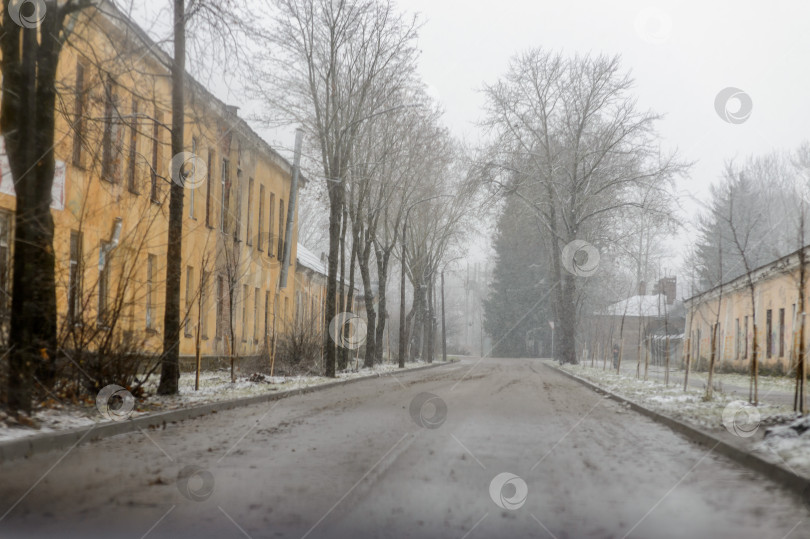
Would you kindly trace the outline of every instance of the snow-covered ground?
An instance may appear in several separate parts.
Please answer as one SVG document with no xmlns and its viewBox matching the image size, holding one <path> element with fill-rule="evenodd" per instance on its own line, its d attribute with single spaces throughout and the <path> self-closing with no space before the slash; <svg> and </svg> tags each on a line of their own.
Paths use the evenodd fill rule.
<svg viewBox="0 0 810 539">
<path fill-rule="evenodd" d="M 783 462 L 795 472 L 810 475 L 810 415 L 796 419 L 785 425 L 774 426 L 765 431 L 764 439 L 755 446 L 758 451 L 778 455 Z"/>
<path fill-rule="evenodd" d="M 626 373 L 619 375 L 612 371 L 606 371 L 599 367 L 582 365 L 564 365 L 560 368 L 615 394 L 653 410 L 708 430 L 725 431 L 735 435 L 751 449 L 784 465 L 799 473 L 810 476 L 810 417 L 798 418 L 791 406 L 768 402 L 768 391 L 784 392 L 792 389 L 793 380 L 789 378 L 761 377 L 759 382 L 760 392 L 760 404 L 755 409 L 739 401 L 739 397 L 735 397 L 716 390 L 711 401 L 704 401 L 705 389 L 690 386 L 685 393 L 682 383 L 670 383 L 668 387 L 659 379 L 644 381 Z M 752 422 L 741 430 L 742 436 L 734 432 L 734 425 L 728 421 L 735 418 L 734 406 L 746 414 L 750 413 Z M 726 384 L 740 386 L 749 384 L 747 376 L 723 374 L 719 379 Z"/>
<path fill-rule="evenodd" d="M 331 382 L 373 375 L 395 374 L 399 370 L 396 364 L 386 363 L 376 365 L 371 369 L 363 369 L 338 373 L 336 379 L 319 376 L 269 376 L 255 373 L 247 374 L 236 372 L 236 382 L 231 383 L 230 370 L 207 371 L 200 374 L 200 389 L 195 392 L 195 373 L 182 373 L 179 382 L 179 396 L 156 396 L 158 379 L 154 377 L 145 387 L 146 397 L 135 402 L 135 407 L 128 417 L 137 417 L 145 414 L 182 408 L 197 405 L 255 396 L 282 391 L 317 386 Z M 65 430 L 110 421 L 101 415 L 93 403 L 89 403 L 85 406 L 70 406 L 57 403 L 50 406 L 36 409 L 31 419 L 25 418 L 20 422 L 9 417 L 0 411 L 0 442 L 21 438 L 41 433 Z M 424 362 L 407 363 L 405 370 L 425 366 Z"/>
</svg>

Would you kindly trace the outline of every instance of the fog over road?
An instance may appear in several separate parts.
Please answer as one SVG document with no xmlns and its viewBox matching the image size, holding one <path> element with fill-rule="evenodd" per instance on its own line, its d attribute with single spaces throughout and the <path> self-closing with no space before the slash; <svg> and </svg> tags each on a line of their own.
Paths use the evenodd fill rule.
<svg viewBox="0 0 810 539">
<path fill-rule="evenodd" d="M 584 387 L 530 359 L 466 359 L 459 364 L 356 383 L 260 405 L 228 411 L 142 433 L 133 433 L 78 447 L 68 453 L 54 452 L 0 465 L 0 537 L 209 537 L 213 538 L 390 537 L 492 538 L 497 537 L 735 537 L 810 537 L 810 511 L 798 498 L 761 476 Z M 438 396 L 422 405 L 423 427 L 410 415 L 411 400 L 425 392 Z M 187 480 L 186 498 L 177 484 L 178 472 L 191 464 L 199 472 Z"/>
</svg>

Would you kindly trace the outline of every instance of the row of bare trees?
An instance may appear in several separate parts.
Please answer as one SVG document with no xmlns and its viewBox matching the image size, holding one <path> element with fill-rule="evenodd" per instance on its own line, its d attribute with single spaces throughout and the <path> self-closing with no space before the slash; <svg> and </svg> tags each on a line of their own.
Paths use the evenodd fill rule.
<svg viewBox="0 0 810 539">
<path fill-rule="evenodd" d="M 414 292 L 414 305 L 408 319 L 410 335 L 420 335 L 420 344 L 432 342 L 434 319 L 432 295 L 439 267 L 457 245 L 474 191 L 467 187 L 459 162 L 459 151 L 447 130 L 440 126 L 441 112 L 427 95 L 416 73 L 418 20 L 399 11 L 391 0 L 276 0 L 265 42 L 274 54 L 256 56 L 253 91 L 271 110 L 264 119 L 270 123 L 302 125 L 316 154 L 309 159 L 309 175 L 326 193 L 328 220 L 328 275 L 325 322 L 327 326 L 337 313 L 352 308 L 356 281 L 362 286 L 367 325 L 364 367 L 381 360 L 389 306 L 387 293 L 394 257 L 404 264 Z M 328 376 L 347 366 L 348 355 L 330 338 L 325 344 L 325 371 Z M 413 352 L 431 359 L 433 350 L 423 346 Z M 407 229 L 405 248 L 400 240 Z"/>
<path fill-rule="evenodd" d="M 759 334 L 761 327 L 760 291 L 756 272 L 762 266 L 790 254 L 795 258 L 789 273 L 796 289 L 796 298 L 792 324 L 794 331 L 791 349 L 790 367 L 796 374 L 795 409 L 806 413 L 806 357 L 805 312 L 808 278 L 806 269 L 807 257 L 806 251 L 810 185 L 810 148 L 804 145 L 792 152 L 779 152 L 749 158 L 743 162 L 728 162 L 720 182 L 712 187 L 710 202 L 699 221 L 700 239 L 690 259 L 697 272 L 695 287 L 703 291 L 713 289 L 717 296 L 709 311 L 698 313 L 699 319 L 692 321 L 691 325 L 710 328 L 709 373 L 706 398 L 712 398 L 712 379 L 718 363 L 725 356 L 722 345 L 729 320 L 721 320 L 722 312 L 732 306 L 724 305 L 723 286 L 736 278 L 742 278 L 747 299 L 743 324 L 751 327 L 749 402 L 759 404 L 758 379 L 762 350 Z M 749 335 L 746 327 L 742 335 Z"/>
</svg>

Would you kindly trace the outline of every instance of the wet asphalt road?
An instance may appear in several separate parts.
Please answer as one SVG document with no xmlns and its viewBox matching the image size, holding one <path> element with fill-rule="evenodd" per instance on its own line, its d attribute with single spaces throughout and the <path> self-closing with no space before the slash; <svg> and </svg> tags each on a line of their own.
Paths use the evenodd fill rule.
<svg viewBox="0 0 810 539">
<path fill-rule="evenodd" d="M 810 510 L 797 498 L 774 483 L 541 365 L 539 360 L 497 359 L 465 359 L 460 364 L 366 381 L 169 425 L 165 429 L 125 435 L 0 466 L 0 537 L 299 538 L 431 537 L 450 538 L 535 537 L 600 537 L 810 538 Z"/>
</svg>

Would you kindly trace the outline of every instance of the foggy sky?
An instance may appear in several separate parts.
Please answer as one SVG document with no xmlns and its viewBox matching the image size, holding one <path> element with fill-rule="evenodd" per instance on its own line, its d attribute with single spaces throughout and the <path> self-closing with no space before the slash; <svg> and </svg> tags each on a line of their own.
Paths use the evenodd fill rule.
<svg viewBox="0 0 810 539">
<path fill-rule="evenodd" d="M 484 81 L 492 83 L 505 72 L 508 59 L 518 51 L 537 46 L 568 52 L 622 54 L 624 67 L 632 70 L 640 106 L 667 115 L 658 126 L 666 148 L 678 148 L 685 160 L 697 161 L 688 179 L 678 183 L 684 219 L 689 221 L 701 205 L 692 198 L 707 201 L 708 185 L 719 177 L 725 160 L 780 149 L 794 149 L 804 140 L 810 140 L 810 105 L 810 64 L 805 57 L 810 48 L 810 1 L 753 2 L 749 1 L 620 2 L 599 0 L 550 2 L 459 0 L 400 0 L 401 8 L 421 13 L 425 22 L 420 38 L 422 76 L 447 111 L 446 121 L 455 134 L 474 142 L 480 136 L 475 122 L 481 118 L 482 95 L 478 91 Z M 730 86 L 743 90 L 752 98 L 753 110 L 747 122 L 736 125 L 724 122 L 713 109 L 717 92 Z M 681 237 L 672 248 L 679 251 L 688 241 Z"/>
</svg>

